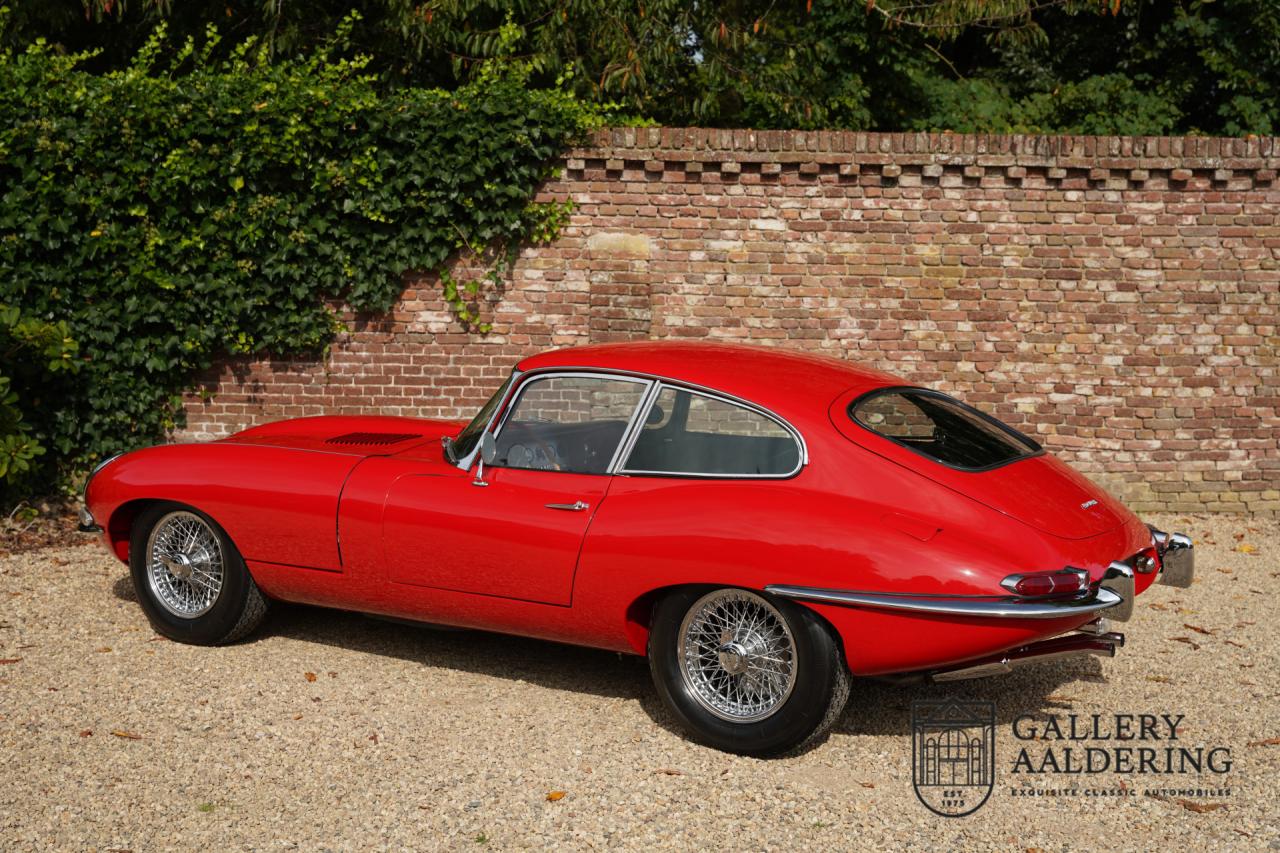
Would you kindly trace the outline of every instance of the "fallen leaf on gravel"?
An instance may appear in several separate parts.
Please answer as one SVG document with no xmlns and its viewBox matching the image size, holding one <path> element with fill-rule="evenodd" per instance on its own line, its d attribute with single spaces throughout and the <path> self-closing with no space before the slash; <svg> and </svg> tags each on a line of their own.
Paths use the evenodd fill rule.
<svg viewBox="0 0 1280 853">
<path fill-rule="evenodd" d="M 1067 703 L 1076 701 L 1074 697 L 1058 695 L 1051 695 L 1046 697 L 1046 701 L 1067 702 Z"/>
<path fill-rule="evenodd" d="M 672 768 L 658 768 L 656 772 L 664 775 L 675 776 L 683 775 L 683 771 Z"/>
<path fill-rule="evenodd" d="M 138 740 L 142 739 L 142 736 L 135 733 L 123 730 L 112 730 L 111 734 L 119 738 L 125 739 Z"/>
<path fill-rule="evenodd" d="M 1271 746 L 1280 745 L 1280 737 L 1274 737 L 1248 743 L 1248 746 L 1252 747 L 1257 746 Z"/>
<path fill-rule="evenodd" d="M 1246 645 L 1232 640 L 1227 639 L 1223 641 L 1230 645 L 1240 648 L 1246 648 Z"/>
<path fill-rule="evenodd" d="M 303 673 L 306 681 L 311 682 L 315 682 L 317 679 L 317 675 L 313 672 L 308 672 Z"/>
<path fill-rule="evenodd" d="M 336 671 L 330 671 L 327 673 L 330 678 L 336 678 L 338 674 Z"/>
<path fill-rule="evenodd" d="M 1148 675 L 1144 677 L 1149 681 L 1159 683 L 1171 683 L 1171 681 L 1168 677 L 1160 675 Z"/>
<path fill-rule="evenodd" d="M 303 715 L 304 714 L 298 713 L 300 714 L 295 714 L 293 717 L 294 720 L 298 720 L 302 719 Z"/>
<path fill-rule="evenodd" d="M 91 730 L 86 729 L 79 732 L 79 736 L 83 738 L 84 737 L 88 737 L 93 735 Z"/>
<path fill-rule="evenodd" d="M 1223 573 L 1228 575 L 1233 574 L 1232 570 L 1227 568 L 1217 568 L 1216 571 Z"/>
<path fill-rule="evenodd" d="M 157 636 L 149 639 L 147 642 L 154 642 L 163 641 L 168 639 L 162 636 Z"/>
<path fill-rule="evenodd" d="M 17 658 L 8 658 L 0 659 L 0 665 L 15 664 L 21 661 L 23 659 L 19 657 Z"/>
<path fill-rule="evenodd" d="M 1189 615 L 1193 614 L 1197 612 L 1195 609 L 1180 607 L 1177 610 L 1178 615 Z"/>
<path fill-rule="evenodd" d="M 368 740 L 372 741 L 375 745 L 378 744 L 379 740 L 378 734 L 375 732 L 368 737 Z"/>
<path fill-rule="evenodd" d="M 1190 624 L 1184 623 L 1184 627 L 1201 634 L 1213 636 L 1215 631 L 1201 627 L 1195 626 Z"/>
<path fill-rule="evenodd" d="M 1236 622 L 1236 627 L 1247 626 L 1252 626 L 1257 623 L 1254 621 L 1242 621 L 1237 623 Z"/>
<path fill-rule="evenodd" d="M 566 792 L 557 790 L 557 791 L 548 792 L 545 799 L 550 802 L 555 802 L 561 800 L 566 796 Z"/>
<path fill-rule="evenodd" d="M 867 788 L 875 788 L 875 784 L 870 782 L 861 781 L 859 783 L 862 787 Z"/>
<path fill-rule="evenodd" d="M 1147 605 L 1152 609 L 1162 611 L 1167 610 L 1167 607 L 1163 604 L 1152 602 Z"/>
<path fill-rule="evenodd" d="M 1187 637 L 1173 637 L 1172 640 L 1190 645 L 1194 650 L 1198 650 L 1202 647 L 1197 643 Z"/>
<path fill-rule="evenodd" d="M 1234 550 L 1241 553 L 1249 554 L 1253 554 L 1257 552 L 1257 548 L 1249 543 L 1242 543 L 1235 548 Z"/>
<path fill-rule="evenodd" d="M 112 648 L 108 646 L 103 646 L 105 647 L 100 647 L 96 649 L 96 653 L 108 653 L 112 652 Z"/>
<path fill-rule="evenodd" d="M 1190 800 L 1180 798 L 1175 801 L 1177 804 L 1190 811 L 1201 814 L 1218 810 L 1227 809 L 1227 803 L 1201 803 Z"/>
</svg>

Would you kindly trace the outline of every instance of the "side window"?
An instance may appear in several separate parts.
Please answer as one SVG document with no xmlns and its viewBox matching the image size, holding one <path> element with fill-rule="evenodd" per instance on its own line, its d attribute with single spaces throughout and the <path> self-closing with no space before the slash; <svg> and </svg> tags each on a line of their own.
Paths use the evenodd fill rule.
<svg viewBox="0 0 1280 853">
<path fill-rule="evenodd" d="M 631 472 L 734 476 L 785 476 L 794 472 L 800 465 L 800 448 L 795 437 L 776 421 L 751 409 L 716 398 L 681 389 L 665 387 L 658 394 L 623 469 Z"/>
<path fill-rule="evenodd" d="M 525 385 L 496 438 L 497 455 L 494 464 L 501 467 L 597 474 L 605 473 L 627 426 L 648 386 L 643 382 L 595 377 L 552 376 L 531 380 Z"/>
</svg>

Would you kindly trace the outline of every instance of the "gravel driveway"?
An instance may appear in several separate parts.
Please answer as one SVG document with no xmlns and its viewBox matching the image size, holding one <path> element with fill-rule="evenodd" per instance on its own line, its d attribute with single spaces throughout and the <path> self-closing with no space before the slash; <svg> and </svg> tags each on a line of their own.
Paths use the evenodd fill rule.
<svg viewBox="0 0 1280 853">
<path fill-rule="evenodd" d="M 1158 586 L 1140 598 L 1125 647 L 1114 660 L 1061 661 L 993 679 L 927 687 L 858 683 L 845 716 L 825 743 L 799 756 L 768 761 L 732 757 L 691 744 L 675 730 L 654 695 L 643 659 L 516 638 L 409 627 L 338 612 L 279 605 L 251 641 L 220 650 L 183 646 L 155 636 L 135 602 L 126 570 L 97 544 L 35 551 L 0 559 L 0 849 L 267 849 L 633 847 L 768 849 L 906 846 L 1013 850 L 1280 849 L 1277 587 L 1280 527 L 1274 520 L 1153 518 L 1166 529 L 1188 529 L 1197 541 L 1198 581 L 1189 591 Z M 1181 744 L 1230 747 L 1233 768 L 1224 775 L 1027 777 L 1010 772 L 1020 745 L 1010 724 L 1021 714 L 1183 713 Z M 993 700 L 997 707 L 995 791 L 984 807 L 967 818 L 938 818 L 917 802 L 912 788 L 910 702 L 948 695 Z M 1132 796 L 1019 796 L 1014 793 L 1070 787 L 1132 792 Z M 1170 788 L 1231 789 L 1224 798 L 1158 792 Z"/>
</svg>

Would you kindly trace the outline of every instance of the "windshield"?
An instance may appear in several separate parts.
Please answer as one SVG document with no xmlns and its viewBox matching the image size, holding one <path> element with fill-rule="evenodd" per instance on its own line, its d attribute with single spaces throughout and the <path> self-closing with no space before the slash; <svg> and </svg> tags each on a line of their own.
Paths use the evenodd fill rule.
<svg viewBox="0 0 1280 853">
<path fill-rule="evenodd" d="M 470 455 L 483 434 L 484 429 L 491 419 L 494 413 L 505 397 L 517 374 L 513 373 L 485 404 L 452 443 L 451 453 L 455 461 L 460 461 Z"/>
<path fill-rule="evenodd" d="M 949 466 L 964 470 L 984 470 L 996 467 L 1041 452 L 1038 444 L 995 419 L 946 395 L 922 389 L 891 389 L 864 396 L 852 406 L 850 414 L 857 423 L 913 451 Z"/>
</svg>

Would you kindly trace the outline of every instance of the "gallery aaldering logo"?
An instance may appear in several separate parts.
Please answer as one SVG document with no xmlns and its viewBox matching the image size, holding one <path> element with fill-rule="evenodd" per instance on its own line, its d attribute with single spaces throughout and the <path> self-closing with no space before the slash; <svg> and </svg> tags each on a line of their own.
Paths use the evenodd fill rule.
<svg viewBox="0 0 1280 853">
<path fill-rule="evenodd" d="M 1039 716 L 1024 713 L 1012 721 L 1011 732 L 1019 747 L 1009 771 L 1010 796 L 1120 798 L 1181 796 L 1208 799 L 1231 797 L 1232 789 L 1221 782 L 1233 767 L 1230 747 L 1182 742 L 1184 715 L 1163 713 L 1067 714 L 1051 713 Z M 995 780 L 995 708 L 992 702 L 949 699 L 916 700 L 912 705 L 913 786 L 921 802 L 940 817 L 961 817 L 977 811 L 991 796 Z M 1142 784 L 1091 782 L 1104 774 L 1117 774 L 1140 780 Z M 1056 779 L 1052 788 L 1035 784 L 1041 780 Z M 1181 780 L 1196 776 L 1190 787 Z"/>
<path fill-rule="evenodd" d="M 912 729 L 913 785 L 920 801 L 934 813 L 946 817 L 959 817 L 973 813 L 986 802 L 992 791 L 995 779 L 994 751 L 995 729 L 995 708 L 993 702 L 949 700 L 918 700 L 912 703 Z"/>
</svg>

